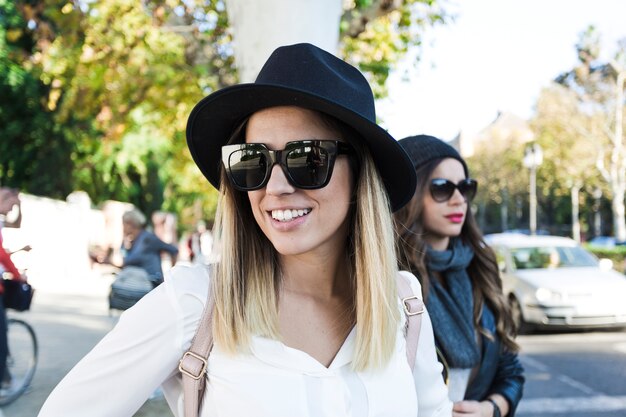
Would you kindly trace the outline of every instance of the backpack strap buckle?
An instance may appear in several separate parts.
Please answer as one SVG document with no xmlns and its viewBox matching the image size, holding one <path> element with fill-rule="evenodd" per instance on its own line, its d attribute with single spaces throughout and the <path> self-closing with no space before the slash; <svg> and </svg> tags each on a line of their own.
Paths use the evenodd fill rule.
<svg viewBox="0 0 626 417">
<path fill-rule="evenodd" d="M 199 380 L 204 374 L 207 368 L 207 359 L 191 351 L 187 351 L 180 360 L 178 368 L 180 372 L 190 377 L 195 380 Z"/>
<path fill-rule="evenodd" d="M 402 301 L 405 313 L 408 316 L 413 316 L 421 314 L 424 312 L 424 303 L 418 297 L 414 295 L 414 296 L 403 298 Z"/>
</svg>

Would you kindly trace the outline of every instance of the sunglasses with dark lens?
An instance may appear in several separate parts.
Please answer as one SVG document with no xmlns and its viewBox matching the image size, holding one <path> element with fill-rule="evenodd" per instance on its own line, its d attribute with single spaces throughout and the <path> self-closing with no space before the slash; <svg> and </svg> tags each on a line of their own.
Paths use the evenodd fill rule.
<svg viewBox="0 0 626 417">
<path fill-rule="evenodd" d="M 273 166 L 278 163 L 283 170 L 287 179 L 293 186 L 303 189 L 317 189 L 325 187 L 330 180 L 336 156 L 340 154 L 351 154 L 355 151 L 347 143 L 335 140 L 301 140 L 287 143 L 285 149 L 279 150 L 271 150 L 263 143 L 249 143 L 226 145 L 222 147 L 222 161 L 226 169 L 227 175 L 233 186 L 240 191 L 251 191 L 265 187 L 269 180 Z"/>
<path fill-rule="evenodd" d="M 447 202 L 453 195 L 457 188 L 465 200 L 470 203 L 475 196 L 477 191 L 477 181 L 473 179 L 465 179 L 460 181 L 456 184 L 446 179 L 439 178 L 431 179 L 430 189 L 431 195 L 434 200 L 438 202 Z"/>
</svg>

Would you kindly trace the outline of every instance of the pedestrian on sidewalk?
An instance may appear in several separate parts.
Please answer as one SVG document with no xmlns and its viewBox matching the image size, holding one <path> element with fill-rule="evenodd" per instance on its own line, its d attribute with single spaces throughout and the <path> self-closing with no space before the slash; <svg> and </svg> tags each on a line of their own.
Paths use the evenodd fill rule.
<svg viewBox="0 0 626 417">
<path fill-rule="evenodd" d="M 190 251 L 190 261 L 194 263 L 205 264 L 212 263 L 215 259 L 213 253 L 213 238 L 211 230 L 212 227 L 207 227 L 206 221 L 202 220 L 197 222 L 195 230 L 192 232 L 187 240 L 188 247 Z"/>
<path fill-rule="evenodd" d="M 5 216 L 15 208 L 16 206 L 19 210 L 20 204 L 19 194 L 18 190 L 6 187 L 0 187 L 0 278 L 3 278 L 3 271 L 10 273 L 10 279 L 20 281 L 26 281 L 26 276 L 18 270 L 12 261 L 9 253 L 5 251 L 3 246 L 2 229 Z M 5 389 L 11 386 L 12 377 L 9 373 L 6 366 L 7 358 L 9 352 L 8 348 L 7 331 L 7 320 L 4 296 L 4 288 L 3 279 L 0 279 L 0 389 Z M 21 212 L 20 210 L 17 225 L 21 220 Z M 29 246 L 22 248 L 25 250 L 30 250 Z"/>
<path fill-rule="evenodd" d="M 507 301 L 503 294 L 495 254 L 486 244 L 472 214 L 470 204 L 477 191 L 477 182 L 470 178 L 466 162 L 452 146 L 437 138 L 425 135 L 407 137 L 398 141 L 412 159 L 418 180 L 415 194 L 409 203 L 395 214 L 398 242 L 402 253 L 400 257 L 403 266 L 418 276 L 424 289 L 425 303 L 432 317 L 435 338 L 442 362 L 447 365 L 450 398 L 455 402 L 453 416 L 499 417 L 504 416 L 512 417 L 521 398 L 524 383 L 523 370 L 517 356 L 518 346 L 514 339 L 515 329 Z"/>
<path fill-rule="evenodd" d="M 137 209 L 132 209 L 127 211 L 122 215 L 123 233 L 123 241 L 120 249 L 122 254 L 122 263 L 116 262 L 112 260 L 112 249 L 103 255 L 91 254 L 93 260 L 99 263 L 110 264 L 123 270 L 130 267 L 134 270 L 139 269 L 144 273 L 147 279 L 151 282 L 154 288 L 163 282 L 162 255 L 164 253 L 168 254 L 172 260 L 172 264 L 175 264 L 178 254 L 178 248 L 163 241 L 153 233 L 145 229 L 147 219 L 142 212 Z"/>
<path fill-rule="evenodd" d="M 432 327 L 424 312 L 416 352 L 407 347 L 405 307 L 399 298 L 397 285 L 411 287 L 414 294 L 421 294 L 418 280 L 408 272 L 398 272 L 391 211 L 402 207 L 415 191 L 415 172 L 408 157 L 392 136 L 376 124 L 373 94 L 364 76 L 354 67 L 311 44 L 298 44 L 275 49 L 254 83 L 231 86 L 213 93 L 197 104 L 188 121 L 187 138 L 192 157 L 210 183 L 221 191 L 215 228 L 220 260 L 213 269 L 202 265 L 175 268 L 163 284 L 122 315 L 117 327 L 67 375 L 50 396 L 38 416 L 131 416 L 159 384 L 175 416 L 184 416 L 185 399 L 177 362 L 190 345 L 209 294 L 214 301 L 212 329 L 214 343 L 205 372 L 199 373 L 206 385 L 201 416 L 255 417 L 383 415 L 405 417 L 451 416 L 451 406 L 436 357 Z"/>
</svg>

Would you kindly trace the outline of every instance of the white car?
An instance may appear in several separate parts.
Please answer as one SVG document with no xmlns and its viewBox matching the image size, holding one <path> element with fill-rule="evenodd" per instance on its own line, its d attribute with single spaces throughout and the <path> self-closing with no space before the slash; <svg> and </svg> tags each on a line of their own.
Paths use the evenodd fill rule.
<svg viewBox="0 0 626 417">
<path fill-rule="evenodd" d="M 485 241 L 495 250 L 502 280 L 504 293 L 510 301 L 514 318 L 522 332 L 538 327 L 580 328 L 626 326 L 626 276 L 612 269 L 612 262 L 607 259 L 600 261 L 593 255 L 571 239 L 557 236 L 533 236 L 503 233 L 485 236 Z"/>
</svg>

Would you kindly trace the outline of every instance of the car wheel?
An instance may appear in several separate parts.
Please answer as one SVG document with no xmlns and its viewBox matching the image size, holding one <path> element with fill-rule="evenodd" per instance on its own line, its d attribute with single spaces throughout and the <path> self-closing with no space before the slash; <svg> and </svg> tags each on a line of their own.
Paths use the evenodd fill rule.
<svg viewBox="0 0 626 417">
<path fill-rule="evenodd" d="M 517 330 L 517 334 L 528 334 L 531 330 L 531 326 L 525 321 L 521 307 L 519 301 L 513 296 L 511 296 L 510 301 L 511 312 L 513 320 Z"/>
</svg>

